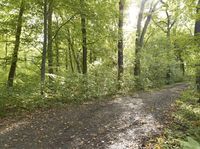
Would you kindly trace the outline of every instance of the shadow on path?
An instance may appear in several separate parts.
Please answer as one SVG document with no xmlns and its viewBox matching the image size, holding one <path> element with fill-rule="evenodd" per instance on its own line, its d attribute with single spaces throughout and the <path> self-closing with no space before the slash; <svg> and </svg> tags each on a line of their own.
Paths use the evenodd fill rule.
<svg viewBox="0 0 200 149">
<path fill-rule="evenodd" d="M 172 87 L 150 93 L 140 93 L 135 97 L 130 97 L 130 96 L 118 98 L 112 101 L 107 101 L 95 103 L 90 103 L 77 106 L 67 106 L 61 109 L 55 109 L 36 114 L 35 114 L 30 118 L 11 125 L 5 129 L 0 131 L 0 148 L 17 149 L 91 149 L 135 149 L 140 148 L 142 138 L 150 135 L 153 133 L 160 133 L 158 126 L 162 124 L 164 116 L 164 111 L 167 110 L 183 90 L 188 86 L 184 84 L 178 84 Z"/>
</svg>

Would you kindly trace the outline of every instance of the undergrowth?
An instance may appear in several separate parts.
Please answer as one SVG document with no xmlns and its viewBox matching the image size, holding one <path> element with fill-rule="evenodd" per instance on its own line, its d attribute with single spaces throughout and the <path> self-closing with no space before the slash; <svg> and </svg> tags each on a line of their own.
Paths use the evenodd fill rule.
<svg viewBox="0 0 200 149">
<path fill-rule="evenodd" d="M 147 146 L 147 148 L 151 146 L 151 148 L 160 149 L 200 149 L 200 104 L 197 102 L 198 100 L 197 96 L 194 90 L 190 89 L 190 90 L 185 91 L 180 98 L 180 99 L 177 100 L 175 108 L 176 108 L 175 112 L 172 115 L 172 122 L 170 122 L 168 127 L 167 127 L 162 135 L 155 139 L 153 145 L 150 142 Z"/>
</svg>

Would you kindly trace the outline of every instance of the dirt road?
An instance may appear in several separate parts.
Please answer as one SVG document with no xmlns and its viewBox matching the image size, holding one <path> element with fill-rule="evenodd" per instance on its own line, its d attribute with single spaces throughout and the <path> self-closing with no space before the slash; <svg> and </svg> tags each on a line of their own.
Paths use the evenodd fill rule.
<svg viewBox="0 0 200 149">
<path fill-rule="evenodd" d="M 165 114 L 169 109 L 171 104 L 175 101 L 183 90 L 188 86 L 184 84 L 176 84 L 176 85 L 157 91 L 145 93 L 139 93 L 132 96 L 122 97 L 118 97 L 114 100 L 100 102 L 86 103 L 82 105 L 72 106 L 68 106 L 58 109 L 53 109 L 40 113 L 35 113 L 30 117 L 15 123 L 5 126 L 0 129 L 0 149 L 74 149 L 137 149 L 142 148 L 142 141 L 152 135 L 159 134 L 162 129 L 162 125 L 166 121 Z"/>
</svg>

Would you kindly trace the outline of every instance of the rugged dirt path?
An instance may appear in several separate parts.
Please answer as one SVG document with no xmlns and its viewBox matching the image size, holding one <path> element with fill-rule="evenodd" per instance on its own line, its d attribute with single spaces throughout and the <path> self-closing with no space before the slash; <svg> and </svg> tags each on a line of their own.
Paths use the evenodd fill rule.
<svg viewBox="0 0 200 149">
<path fill-rule="evenodd" d="M 132 97 L 130 96 L 118 98 L 114 100 L 97 103 L 89 103 L 78 106 L 70 106 L 60 109 L 56 109 L 36 114 L 29 118 L 24 119 L 24 120 L 10 125 L 0 129 L 0 148 L 2 149 L 6 148 L 13 149 L 134 149 L 141 148 L 141 141 L 149 136 L 159 134 L 163 123 L 165 120 L 165 112 L 180 94 L 188 85 L 182 84 L 178 84 L 174 86 L 150 93 L 140 93 L 136 94 Z"/>
</svg>

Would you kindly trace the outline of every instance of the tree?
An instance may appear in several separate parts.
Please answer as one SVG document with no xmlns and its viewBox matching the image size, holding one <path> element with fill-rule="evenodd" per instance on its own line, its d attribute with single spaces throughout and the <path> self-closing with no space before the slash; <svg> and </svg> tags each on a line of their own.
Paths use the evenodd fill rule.
<svg viewBox="0 0 200 149">
<path fill-rule="evenodd" d="M 54 73 L 53 68 L 53 52 L 52 45 L 53 47 L 52 32 L 52 22 L 53 6 L 53 0 L 48 0 L 48 44 L 47 48 L 48 58 L 48 72 L 49 74 L 53 74 Z M 51 82 L 51 78 L 50 76 L 50 80 Z"/>
<path fill-rule="evenodd" d="M 196 66 L 196 82 L 197 90 L 199 98 L 199 101 L 198 101 L 200 104 L 200 62 L 198 59 Z M 199 17 L 200 11 L 200 0 L 198 0 L 197 9 L 197 14 L 198 16 L 195 22 L 195 28 L 194 33 L 195 31 L 195 36 L 199 36 L 200 32 L 200 21 Z M 196 38 L 199 40 L 199 37 Z M 197 42 L 199 42 L 198 40 Z"/>
<path fill-rule="evenodd" d="M 87 34 L 86 25 L 86 21 L 85 6 L 85 2 L 84 0 L 80 0 L 80 5 L 82 10 L 83 9 L 81 12 L 81 25 L 82 37 L 82 41 L 83 57 L 83 74 L 87 74 Z"/>
<path fill-rule="evenodd" d="M 43 47 L 42 56 L 41 71 L 41 93 L 43 96 L 44 92 L 45 79 L 46 65 L 45 67 L 46 61 L 47 45 L 48 24 L 48 0 L 44 0 L 44 5 L 43 3 L 44 10 L 43 14 L 44 18 L 44 26 L 43 33 L 44 31 L 43 36 L 44 34 L 43 41 Z"/>
<path fill-rule="evenodd" d="M 8 88 L 12 88 L 13 87 L 13 83 L 16 71 L 17 64 L 18 58 L 18 54 L 20 43 L 21 36 L 22 26 L 24 12 L 25 4 L 24 0 L 21 0 L 20 8 L 18 18 L 16 32 L 15 39 L 15 43 L 13 52 L 11 65 L 9 73 L 8 78 L 7 84 Z"/>
<path fill-rule="evenodd" d="M 124 70 L 123 69 L 123 22 L 124 18 L 123 20 L 124 16 L 124 0 L 120 0 L 119 5 L 119 16 L 118 31 L 118 35 L 119 33 L 118 38 L 118 80 L 121 80 L 122 75 Z"/>
<path fill-rule="evenodd" d="M 166 25 L 166 29 L 165 33 L 166 31 L 167 41 L 167 45 L 169 49 L 168 48 L 167 53 L 169 58 L 169 52 L 170 54 L 169 50 L 170 51 L 172 47 L 171 44 L 171 32 L 172 28 L 175 24 L 176 23 L 176 19 L 172 20 L 171 16 L 170 16 L 168 8 L 169 8 L 168 4 L 162 0 L 160 0 L 163 5 L 164 5 L 165 9 L 166 16 L 167 18 Z M 168 68 L 166 76 L 167 84 L 170 84 L 171 76 L 171 69 L 169 64 L 168 67 Z M 163 30 L 165 30 L 164 28 Z"/>
<path fill-rule="evenodd" d="M 71 34 L 69 29 L 67 29 L 68 34 L 67 34 L 68 48 L 68 52 L 69 60 L 71 68 L 72 73 L 74 73 L 74 69 L 72 55 L 72 51 L 73 47 L 71 39 Z"/>
<path fill-rule="evenodd" d="M 139 77 L 141 72 L 141 68 L 140 55 L 142 48 L 144 44 L 144 38 L 147 31 L 149 25 L 152 18 L 153 12 L 154 12 L 159 1 L 158 1 L 154 4 L 152 3 L 146 19 L 144 25 L 144 27 L 142 27 L 143 16 L 144 16 L 145 5 L 147 2 L 147 0 L 142 0 L 141 3 L 140 9 L 137 22 L 136 38 L 135 45 L 135 60 L 134 75 L 137 77 Z"/>
<path fill-rule="evenodd" d="M 72 72 L 76 72 L 74 70 L 74 66 L 75 64 L 78 72 L 79 73 L 81 73 L 81 70 L 80 63 L 75 50 L 74 47 L 74 40 L 71 29 L 69 28 L 67 28 L 67 33 L 68 49 L 68 55 L 71 68 Z"/>
<path fill-rule="evenodd" d="M 145 5 L 147 1 L 148 0 L 142 0 L 141 3 L 140 9 L 137 22 L 136 38 L 135 45 L 135 61 L 134 74 L 135 76 L 139 76 L 140 74 L 140 53 L 142 46 L 140 42 L 141 32 L 142 25 L 142 21 L 144 13 Z"/>
</svg>

